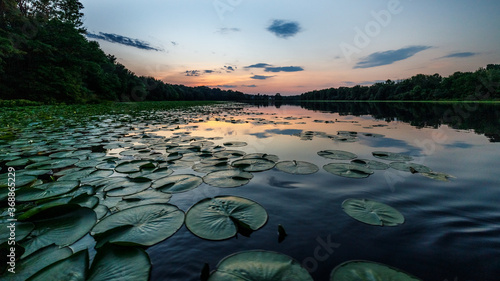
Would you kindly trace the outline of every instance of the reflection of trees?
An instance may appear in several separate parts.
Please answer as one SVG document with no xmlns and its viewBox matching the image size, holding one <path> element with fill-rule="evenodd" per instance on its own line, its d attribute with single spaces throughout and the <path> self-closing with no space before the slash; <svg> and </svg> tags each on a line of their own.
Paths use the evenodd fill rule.
<svg viewBox="0 0 500 281">
<path fill-rule="evenodd" d="M 377 119 L 384 120 L 388 122 L 397 120 L 405 122 L 418 128 L 427 127 L 437 128 L 441 125 L 447 125 L 455 129 L 472 130 L 479 134 L 483 134 L 492 142 L 500 142 L 500 106 L 493 104 L 469 103 L 422 103 L 400 102 L 303 102 L 289 104 L 296 105 L 309 110 L 337 113 L 341 115 L 352 115 L 357 116 L 366 115 L 370 115 Z M 260 104 L 260 106 L 272 105 L 274 104 Z"/>
</svg>

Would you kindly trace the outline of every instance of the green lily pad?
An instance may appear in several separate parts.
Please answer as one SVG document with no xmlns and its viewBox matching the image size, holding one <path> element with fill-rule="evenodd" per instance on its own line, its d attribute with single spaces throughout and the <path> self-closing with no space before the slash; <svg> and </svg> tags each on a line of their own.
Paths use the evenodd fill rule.
<svg viewBox="0 0 500 281">
<path fill-rule="evenodd" d="M 88 260 L 88 251 L 84 250 L 72 255 L 69 257 L 62 260 L 56 262 L 46 267 L 30 278 L 26 281 L 36 281 L 59 280 L 85 281 L 89 261 Z"/>
<path fill-rule="evenodd" d="M 267 221 L 268 217 L 266 210 L 259 204 L 251 200 L 234 196 L 220 196 L 213 198 L 207 198 L 200 201 L 191 207 L 186 214 L 186 227 L 195 235 L 201 238 L 211 240 L 222 240 L 230 238 L 234 236 L 240 231 L 254 231 L 264 226 Z"/>
<path fill-rule="evenodd" d="M 98 250 L 88 274 L 87 281 L 129 281 L 148 280 L 150 275 L 151 267 L 151 262 L 147 253 L 141 249 L 133 247 L 121 247 L 114 245 L 108 245 Z"/>
<path fill-rule="evenodd" d="M 17 219 L 21 221 L 27 220 L 31 217 L 39 213 L 44 210 L 54 207 L 63 205 L 68 204 L 68 203 L 72 198 L 73 197 L 68 197 L 66 196 L 62 198 L 57 198 L 44 203 L 33 207 L 29 209 L 25 212 L 19 215 Z"/>
<path fill-rule="evenodd" d="M 128 178 L 114 178 L 111 182 L 104 186 L 103 191 L 106 192 L 106 195 L 112 197 L 118 197 L 130 195 L 141 192 L 145 190 L 151 186 L 151 182 L 149 179 L 143 178 L 132 179 Z"/>
<path fill-rule="evenodd" d="M 456 178 L 453 176 L 445 173 L 430 171 L 432 172 L 424 172 L 419 174 L 421 175 L 431 179 L 442 181 L 449 181 L 450 178 Z"/>
<path fill-rule="evenodd" d="M 250 173 L 238 170 L 223 170 L 219 171 L 212 172 L 203 177 L 203 180 L 206 184 L 217 187 L 223 187 L 228 188 L 241 186 L 247 184 L 254 176 Z"/>
<path fill-rule="evenodd" d="M 24 166 L 32 162 L 27 158 L 21 158 L 16 160 L 15 160 L 5 163 L 5 166 L 10 167 L 15 167 Z"/>
<path fill-rule="evenodd" d="M 388 280 L 407 281 L 422 281 L 422 280 L 409 274 L 399 269 L 378 263 L 369 261 L 356 260 L 354 261 L 349 261 L 341 264 L 333 269 L 330 277 L 330 281 L 345 281 L 349 280 L 370 281 L 384 281 Z"/>
<path fill-rule="evenodd" d="M 100 247 L 106 242 L 125 245 L 137 245 L 150 246 L 160 242 L 171 236 L 183 225 L 184 219 L 184 213 L 175 206 L 168 204 L 153 204 L 130 208 L 113 214 L 100 221 L 92 230 L 91 234 L 97 238 L 98 243 L 96 247 Z"/>
<path fill-rule="evenodd" d="M 227 160 L 221 160 L 219 161 L 213 161 L 207 162 L 203 161 L 192 166 L 192 169 L 197 172 L 204 173 L 208 173 L 217 171 L 228 170 L 232 169 L 232 167 L 228 162 Z"/>
<path fill-rule="evenodd" d="M 365 199 L 347 199 L 342 203 L 342 207 L 345 212 L 350 216 L 355 219 L 361 222 L 372 225 L 385 226 L 395 226 L 404 223 L 405 220 L 403 215 L 395 209 L 385 204 Z"/>
<path fill-rule="evenodd" d="M 313 280 L 308 271 L 297 261 L 286 255 L 275 252 L 257 250 L 255 251 L 246 251 L 237 253 L 229 256 L 220 261 L 215 271 L 210 276 L 209 281 L 245 281 L 249 280 L 270 281 L 311 281 Z"/>
<path fill-rule="evenodd" d="M 229 147 L 242 147 L 247 146 L 247 143 L 246 142 L 238 141 L 234 141 L 230 142 L 227 142 L 223 143 L 224 146 Z"/>
<path fill-rule="evenodd" d="M 298 161 L 292 160 L 294 161 L 286 161 L 278 162 L 275 167 L 279 170 L 287 173 L 301 175 L 311 174 L 315 173 L 319 171 L 319 169 L 315 164 L 303 161 Z"/>
<path fill-rule="evenodd" d="M 398 153 L 387 152 L 381 151 L 374 151 L 376 152 L 372 152 L 372 155 L 377 158 L 385 160 L 394 161 L 412 161 L 413 159 L 413 157 L 404 154 Z"/>
<path fill-rule="evenodd" d="M 147 178 L 153 181 L 158 179 L 166 177 L 171 175 L 174 171 L 168 167 L 162 167 L 154 170 L 152 173 L 146 174 L 143 177 Z"/>
<path fill-rule="evenodd" d="M 246 153 L 242 151 L 236 150 L 226 150 L 222 151 L 219 151 L 214 153 L 213 155 L 218 158 L 222 158 L 233 159 L 242 157 L 246 155 Z"/>
<path fill-rule="evenodd" d="M 15 241 L 19 241 L 23 239 L 29 235 L 34 228 L 35 227 L 33 223 L 29 222 L 22 222 L 18 221 L 16 222 L 0 223 L 0 244 L 7 242 L 10 236 L 11 232 L 11 230 L 15 230 Z M 7 228 L 11 226 L 12 226 L 13 223 L 15 227 L 16 228 Z"/>
<path fill-rule="evenodd" d="M 253 154 L 248 154 L 243 157 L 245 159 L 264 159 L 269 160 L 275 162 L 275 163 L 279 161 L 279 157 L 277 155 L 262 153 L 251 153 Z"/>
<path fill-rule="evenodd" d="M 358 165 L 341 163 L 331 163 L 323 166 L 324 170 L 332 174 L 344 177 L 351 178 L 365 178 L 369 176 L 374 173 L 372 170 Z"/>
<path fill-rule="evenodd" d="M 432 172 L 432 170 L 426 166 L 419 164 L 408 162 L 393 162 L 389 164 L 391 168 L 401 171 L 415 173 L 427 173 Z"/>
<path fill-rule="evenodd" d="M 317 154 L 322 157 L 330 159 L 339 160 L 350 160 L 355 158 L 358 156 L 355 154 L 350 152 L 339 150 L 322 150 L 324 151 L 319 151 Z"/>
<path fill-rule="evenodd" d="M 47 209 L 30 218 L 35 225 L 35 229 L 31 233 L 28 239 L 21 243 L 26 250 L 23 256 L 27 256 L 39 249 L 54 243 L 59 246 L 67 246 L 72 244 L 77 241 L 89 232 L 96 222 L 97 218 L 95 213 L 92 209 L 81 207 L 78 205 L 65 205 L 63 206 L 58 206 Z"/>
<path fill-rule="evenodd" d="M 22 202 L 33 201 L 55 197 L 69 192 L 73 190 L 79 186 L 79 181 L 57 181 L 38 185 L 35 187 L 26 187 L 19 189 L 16 193 L 16 201 Z"/>
<path fill-rule="evenodd" d="M 47 170 L 59 169 L 71 166 L 80 161 L 79 159 L 75 158 L 56 158 L 58 159 L 53 159 L 45 161 L 34 163 L 29 165 L 24 168 L 28 169 Z"/>
<path fill-rule="evenodd" d="M 121 201 L 116 204 L 116 209 L 123 210 L 138 206 L 153 204 L 160 203 L 168 203 L 172 196 L 170 193 L 166 193 L 152 189 L 148 189 L 139 193 L 123 197 Z"/>
<path fill-rule="evenodd" d="M 269 170 L 273 168 L 276 165 L 275 162 L 261 158 L 255 158 L 253 159 L 242 159 L 234 161 L 231 165 L 236 168 L 240 169 L 247 172 L 259 172 Z"/>
<path fill-rule="evenodd" d="M 29 185 L 33 183 L 37 180 L 37 176 L 23 175 L 18 175 L 16 172 L 15 178 L 15 182 L 11 181 L 8 180 L 8 177 L 0 177 L 0 189 L 3 188 L 7 188 L 9 182 L 11 183 L 15 183 L 15 187 L 18 188 Z M 13 179 L 13 177 L 10 178 Z"/>
<path fill-rule="evenodd" d="M 20 260 L 16 262 L 16 274 L 10 274 L 7 280 L 12 281 L 24 281 L 38 272 L 44 268 L 60 260 L 67 258 L 73 254 L 72 250 L 68 247 L 60 247 L 56 245 L 51 245 L 39 250 L 27 257 Z"/>
<path fill-rule="evenodd" d="M 131 173 L 140 172 L 142 168 L 146 167 L 148 168 L 153 164 L 149 161 L 145 160 L 132 160 L 134 161 L 125 162 L 120 164 L 115 167 L 115 171 L 121 173 Z"/>
<path fill-rule="evenodd" d="M 188 191 L 193 189 L 199 186 L 203 181 L 200 177 L 193 175 L 186 174 L 184 175 L 175 175 L 161 178 L 153 182 L 152 187 L 166 193 L 178 193 Z"/>
<path fill-rule="evenodd" d="M 363 166 L 361 167 L 367 168 L 373 170 L 385 170 L 389 168 L 390 167 L 388 164 L 378 161 L 374 160 L 360 159 L 355 159 L 351 161 L 351 164 L 356 165 Z"/>
</svg>

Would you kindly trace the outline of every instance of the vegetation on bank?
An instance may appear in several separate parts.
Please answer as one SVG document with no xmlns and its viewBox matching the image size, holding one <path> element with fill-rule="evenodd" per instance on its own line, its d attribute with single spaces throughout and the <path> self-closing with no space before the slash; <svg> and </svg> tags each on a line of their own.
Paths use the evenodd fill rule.
<svg viewBox="0 0 500 281">
<path fill-rule="evenodd" d="M 375 100 L 379 101 L 392 100 L 403 101 L 438 100 L 500 100 L 500 64 L 491 64 L 474 72 L 457 72 L 448 77 L 442 77 L 438 74 L 430 75 L 419 74 L 407 79 L 396 81 L 389 80 L 369 86 L 342 87 L 311 91 L 298 96 L 266 95 L 252 95 L 230 90 L 213 89 L 205 86 L 193 87 L 169 84 L 152 77 L 138 76 L 117 61 L 115 57 L 104 53 L 97 42 L 87 40 L 82 22 L 82 4 L 76 0 L 5 0 L 0 2 L 0 106 L 20 106 L 41 104 L 80 103 L 100 103 L 104 101 L 155 101 L 200 100 L 235 101 L 250 100 L 254 101 L 283 100 Z"/>
</svg>

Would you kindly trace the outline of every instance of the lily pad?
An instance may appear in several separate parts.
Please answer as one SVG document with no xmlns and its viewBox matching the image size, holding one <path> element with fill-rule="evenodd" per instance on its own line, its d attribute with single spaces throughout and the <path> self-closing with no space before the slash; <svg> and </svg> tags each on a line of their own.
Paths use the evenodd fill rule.
<svg viewBox="0 0 500 281">
<path fill-rule="evenodd" d="M 254 231 L 264 226 L 267 221 L 268 217 L 267 213 L 261 205 L 251 200 L 234 196 L 219 196 L 214 198 L 207 198 L 200 201 L 191 207 L 186 214 L 186 227 L 195 235 L 201 238 L 211 240 L 222 240 L 230 238 L 234 236 L 239 232 Z"/>
<path fill-rule="evenodd" d="M 214 153 L 213 155 L 218 158 L 222 158 L 233 159 L 242 157 L 246 155 L 246 153 L 242 151 L 236 150 L 222 150 L 224 151 L 219 151 Z"/>
<path fill-rule="evenodd" d="M 133 247 L 121 247 L 113 245 L 109 245 L 98 250 L 88 274 L 87 281 L 129 281 L 148 280 L 151 269 L 151 262 L 147 253 L 141 249 Z"/>
<path fill-rule="evenodd" d="M 2 244 L 8 241 L 9 237 L 10 237 L 11 231 L 15 229 L 15 241 L 19 241 L 23 239 L 29 235 L 34 228 L 35 227 L 33 223 L 29 222 L 10 222 L 8 223 L 0 223 L 0 244 Z M 15 226 L 15 228 L 9 228 L 13 223 Z"/>
<path fill-rule="evenodd" d="M 264 153 L 251 153 L 253 154 L 248 154 L 243 157 L 245 159 L 264 159 L 269 160 L 274 162 L 278 162 L 279 161 L 279 157 L 277 155 Z"/>
<path fill-rule="evenodd" d="M 234 141 L 230 142 L 227 142 L 223 143 L 224 146 L 229 147 L 242 147 L 247 146 L 247 143 L 246 142 L 238 141 Z"/>
<path fill-rule="evenodd" d="M 226 257 L 217 265 L 217 269 L 210 275 L 209 281 L 245 281 L 249 280 L 270 281 L 311 281 L 313 280 L 308 271 L 297 261 L 286 255 L 275 252 L 258 250 L 241 252 Z"/>
<path fill-rule="evenodd" d="M 441 181 L 449 181 L 450 178 L 455 178 L 454 176 L 444 173 L 439 172 L 435 172 L 431 171 L 432 172 L 428 172 L 420 173 L 420 174 L 428 178 Z"/>
<path fill-rule="evenodd" d="M 322 157 L 330 159 L 339 160 L 350 160 L 355 158 L 358 156 L 355 154 L 350 152 L 339 150 L 322 150 L 324 151 L 319 151 L 317 154 Z"/>
<path fill-rule="evenodd" d="M 71 166 L 80 161 L 79 159 L 75 158 L 56 158 L 58 159 L 53 159 L 32 164 L 29 165 L 24 168 L 28 169 L 47 170 L 59 169 Z"/>
<path fill-rule="evenodd" d="M 228 188 L 241 186 L 247 184 L 254 176 L 250 173 L 238 170 L 223 170 L 221 171 L 212 172 L 203 177 L 203 180 L 206 184 L 217 187 L 223 187 Z"/>
<path fill-rule="evenodd" d="M 84 250 L 72 255 L 67 258 L 54 263 L 40 271 L 36 274 L 26 281 L 36 281 L 59 280 L 85 281 L 86 274 L 88 266 L 88 251 Z"/>
<path fill-rule="evenodd" d="M 369 261 L 356 260 L 354 261 L 349 261 L 341 264 L 335 268 L 333 270 L 330 277 L 330 281 L 344 281 L 348 280 L 371 281 L 384 281 L 388 280 L 409 281 L 420 281 L 422 280 L 409 274 L 399 269 L 378 263 Z"/>
<path fill-rule="evenodd" d="M 131 178 L 117 178 L 111 182 L 106 185 L 103 190 L 106 194 L 108 196 L 114 197 L 118 197 L 130 195 L 141 192 L 141 191 L 145 190 L 151 186 L 151 182 L 149 179 L 145 178 L 129 179 Z"/>
<path fill-rule="evenodd" d="M 331 163 L 323 166 L 324 170 L 332 174 L 344 177 L 351 178 L 366 178 L 375 172 L 371 171 L 373 170 L 358 165 L 341 163 Z"/>
<path fill-rule="evenodd" d="M 389 168 L 390 167 L 388 164 L 378 161 L 374 160 L 360 159 L 355 159 L 351 161 L 351 164 L 356 165 L 357 165 L 373 170 L 385 170 Z"/>
<path fill-rule="evenodd" d="M 187 191 L 195 188 L 199 186 L 203 181 L 200 177 L 193 175 L 186 174 L 184 175 L 175 175 L 161 178 L 153 182 L 152 187 L 166 193 L 178 193 Z"/>
<path fill-rule="evenodd" d="M 200 163 L 194 164 L 192 167 L 193 170 L 197 172 L 204 173 L 208 173 L 217 171 L 228 170 L 232 169 L 232 167 L 228 162 L 227 160 L 221 160 L 219 161 L 213 161 L 207 162 L 203 161 Z"/>
<path fill-rule="evenodd" d="M 121 173 L 131 173 L 140 172 L 142 168 L 147 167 L 148 169 L 151 165 L 155 165 L 150 162 L 151 161 L 143 160 L 132 160 L 134 161 L 125 162 L 120 164 L 115 167 L 115 171 Z"/>
<path fill-rule="evenodd" d="M 419 164 L 408 162 L 393 162 L 389 164 L 391 168 L 401 171 L 415 173 L 427 173 L 432 172 L 432 170 L 426 166 Z"/>
<path fill-rule="evenodd" d="M 77 241 L 89 232 L 96 222 L 97 218 L 95 213 L 92 209 L 81 207 L 77 205 L 65 205 L 55 207 L 45 210 L 30 218 L 35 225 L 35 229 L 31 233 L 28 239 L 21 243 L 26 250 L 23 256 L 27 256 L 39 249 L 54 243 L 59 246 L 67 246 Z"/>
<path fill-rule="evenodd" d="M 315 173 L 319 171 L 319 169 L 315 164 L 303 161 L 298 161 L 292 160 L 294 161 L 286 161 L 278 162 L 275 167 L 279 170 L 287 173 L 301 175 L 311 174 Z"/>
<path fill-rule="evenodd" d="M 394 161 L 412 161 L 413 159 L 413 157 L 403 154 L 399 153 L 395 153 L 382 151 L 374 151 L 376 152 L 372 152 L 372 155 L 377 158 L 385 160 Z"/>
<path fill-rule="evenodd" d="M 97 238 L 98 243 L 96 247 L 100 247 L 106 242 L 125 245 L 137 245 L 150 246 L 160 242 L 171 236 L 183 225 L 184 219 L 184 213 L 175 206 L 168 204 L 153 204 L 130 208 L 113 214 L 100 221 L 92 230 L 91 234 Z"/>
<path fill-rule="evenodd" d="M 385 204 L 365 199 L 347 199 L 342 203 L 342 207 L 345 212 L 350 216 L 355 219 L 361 222 L 372 225 L 385 226 L 395 226 L 404 223 L 405 220 L 403 215 L 395 209 Z"/>
<path fill-rule="evenodd" d="M 16 193 L 16 200 L 22 202 L 33 201 L 55 197 L 69 192 L 73 190 L 79 186 L 79 181 L 57 181 L 38 185 L 35 187 L 26 187 L 19 189 Z"/>
<path fill-rule="evenodd" d="M 123 210 L 138 206 L 145 205 L 160 203 L 168 203 L 172 196 L 170 193 L 166 193 L 152 189 L 149 189 L 136 194 L 123 197 L 121 201 L 116 205 L 116 209 Z"/>
<path fill-rule="evenodd" d="M 256 158 L 252 159 L 242 159 L 234 161 L 231 165 L 236 168 L 240 169 L 247 172 L 259 172 L 271 169 L 275 166 L 275 162 L 261 158 Z"/>
<path fill-rule="evenodd" d="M 16 172 L 15 181 L 15 187 L 18 188 L 34 183 L 37 179 L 37 177 L 36 176 L 24 175 L 18 175 Z M 0 188 L 7 188 L 10 181 L 12 183 L 13 182 L 8 180 L 8 177 L 0 177 Z"/>
</svg>

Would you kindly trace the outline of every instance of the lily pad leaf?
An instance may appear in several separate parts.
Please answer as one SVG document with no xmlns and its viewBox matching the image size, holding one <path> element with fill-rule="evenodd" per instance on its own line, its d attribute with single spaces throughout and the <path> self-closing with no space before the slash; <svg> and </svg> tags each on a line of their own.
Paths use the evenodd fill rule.
<svg viewBox="0 0 500 281">
<path fill-rule="evenodd" d="M 7 242 L 12 232 L 15 231 L 15 241 L 19 241 L 23 239 L 29 235 L 34 228 L 35 227 L 33 223 L 29 222 L 20 222 L 16 222 L 0 223 L 0 244 Z M 14 224 L 14 227 L 11 226 Z"/>
<path fill-rule="evenodd" d="M 256 158 L 254 159 L 242 159 L 234 161 L 231 165 L 236 168 L 240 169 L 247 172 L 259 172 L 268 170 L 272 169 L 275 165 L 275 162 L 261 158 Z"/>
<path fill-rule="evenodd" d="M 279 161 L 279 157 L 278 156 L 273 154 L 259 153 L 251 153 L 253 154 L 248 154 L 243 157 L 245 159 L 249 159 L 247 158 L 254 159 L 264 159 L 269 160 L 275 162 L 275 163 Z"/>
<path fill-rule="evenodd" d="M 324 166 L 323 165 L 324 170 L 332 174 L 344 177 L 351 178 L 365 178 L 369 176 L 374 173 L 372 170 L 358 165 L 341 163 L 331 163 Z"/>
<path fill-rule="evenodd" d="M 88 273 L 87 281 L 127 281 L 148 280 L 151 269 L 151 263 L 148 255 L 144 250 L 133 247 L 121 247 L 114 245 L 108 245 L 98 250 L 96 256 Z"/>
<path fill-rule="evenodd" d="M 121 173 L 131 173 L 140 172 L 142 167 L 143 168 L 148 168 L 148 165 L 153 164 L 149 161 L 143 160 L 136 160 L 132 161 L 126 162 L 120 164 L 115 167 L 115 171 Z"/>
<path fill-rule="evenodd" d="M 171 236 L 183 225 L 184 219 L 184 213 L 175 206 L 168 204 L 151 204 L 131 208 L 118 212 L 106 217 L 97 224 L 92 230 L 91 234 L 97 238 L 98 242 L 96 247 L 100 247 L 106 242 L 125 245 L 137 245 L 150 246 L 160 242 Z"/>
<path fill-rule="evenodd" d="M 222 150 L 224 151 L 219 151 L 213 154 L 214 156 L 218 158 L 231 159 L 239 158 L 245 156 L 246 154 L 245 152 L 237 150 Z"/>
<path fill-rule="evenodd" d="M 393 162 L 389 164 L 391 168 L 401 171 L 415 173 L 428 173 L 432 171 L 431 169 L 426 166 L 419 164 L 408 162 Z"/>
<path fill-rule="evenodd" d="M 298 161 L 292 160 L 294 161 L 286 161 L 278 162 L 275 167 L 279 170 L 287 173 L 301 175 L 311 174 L 315 173 L 319 171 L 319 169 L 315 164 L 303 161 Z"/>
<path fill-rule="evenodd" d="M 395 153 L 382 151 L 374 151 L 376 152 L 372 152 L 372 155 L 377 158 L 385 160 L 394 161 L 412 161 L 413 159 L 413 157 L 403 154 L 399 153 Z"/>
<path fill-rule="evenodd" d="M 203 181 L 200 177 L 193 175 L 185 174 L 177 175 L 161 178 L 152 183 L 152 187 L 166 193 L 178 193 L 188 191 L 193 189 L 199 186 Z"/>
<path fill-rule="evenodd" d="M 124 178 L 117 178 L 109 183 L 104 187 L 103 191 L 105 191 L 107 196 L 118 197 L 130 195 L 141 192 L 141 191 L 145 190 L 150 187 L 151 183 L 149 179 L 140 178 L 136 179 Z"/>
<path fill-rule="evenodd" d="M 35 281 L 58 280 L 85 281 L 88 264 L 88 251 L 84 250 L 77 253 L 67 258 L 54 263 L 40 271 L 36 274 L 26 281 Z"/>
<path fill-rule="evenodd" d="M 432 172 L 427 172 L 419 173 L 422 175 L 428 178 L 441 181 L 449 181 L 450 178 L 455 178 L 454 176 L 444 173 L 439 172 L 435 172 L 431 171 Z"/>
<path fill-rule="evenodd" d="M 385 204 L 365 199 L 347 199 L 342 203 L 342 207 L 345 212 L 350 216 L 355 219 L 361 222 L 372 225 L 385 226 L 396 226 L 401 224 L 405 221 L 404 217 L 400 212 L 393 208 Z"/>
<path fill-rule="evenodd" d="M 36 176 L 26 175 L 20 175 L 16 174 L 15 181 L 15 187 L 18 188 L 29 185 L 33 183 L 37 180 L 37 177 Z M 9 183 L 13 183 L 10 181 L 9 181 L 7 177 L 3 178 L 4 177 L 0 177 L 0 189 L 3 188 L 7 188 Z"/>
<path fill-rule="evenodd" d="M 333 270 L 330 277 L 330 281 L 358 280 L 361 281 L 380 281 L 387 280 L 410 281 L 422 281 L 422 280 L 409 274 L 399 269 L 375 262 L 356 260 L 354 261 L 349 261 L 341 264 L 335 268 Z"/>
<path fill-rule="evenodd" d="M 268 217 L 267 213 L 261 205 L 251 200 L 234 196 L 220 196 L 213 198 L 207 198 L 200 201 L 191 207 L 186 214 L 186 227 L 195 235 L 201 238 L 211 240 L 222 240 L 230 238 L 236 235 L 241 227 L 247 228 L 246 230 L 255 231 L 264 226 L 267 221 Z"/>
<path fill-rule="evenodd" d="M 210 173 L 203 177 L 203 180 L 206 184 L 217 187 L 223 187 L 228 188 L 241 186 L 247 184 L 254 176 L 250 173 L 238 170 L 221 170 L 223 171 L 218 171 Z"/>
<path fill-rule="evenodd" d="M 35 163 L 29 165 L 24 168 L 28 169 L 47 170 L 59 169 L 71 166 L 80 161 L 79 159 L 75 158 L 55 158 L 57 159 L 53 159 Z"/>
<path fill-rule="evenodd" d="M 246 142 L 238 141 L 234 141 L 230 142 L 226 142 L 222 144 L 225 146 L 228 147 L 242 147 L 247 145 L 247 143 Z"/>
<path fill-rule="evenodd" d="M 79 186 L 79 181 L 57 181 L 38 185 L 35 187 L 25 187 L 18 190 L 16 196 L 16 200 L 21 202 L 34 201 L 42 199 L 50 198 L 64 194 L 69 192 L 73 190 Z"/>
<path fill-rule="evenodd" d="M 279 253 L 259 250 L 247 251 L 237 253 L 226 257 L 218 263 L 216 270 L 210 275 L 209 281 L 242 281 L 251 280 L 274 281 L 311 281 L 313 280 L 308 271 L 297 261 L 286 255 Z"/>
<path fill-rule="evenodd" d="M 330 159 L 339 160 L 350 160 L 355 158 L 358 156 L 355 154 L 350 152 L 339 150 L 322 150 L 324 151 L 319 151 L 317 154 L 322 157 Z"/>
<path fill-rule="evenodd" d="M 374 160 L 360 159 L 355 159 L 351 161 L 351 164 L 356 165 L 363 166 L 361 167 L 367 168 L 373 170 L 385 170 L 389 168 L 390 167 L 388 164 L 378 161 Z"/>
<path fill-rule="evenodd" d="M 67 246 L 72 244 L 77 241 L 89 232 L 96 222 L 97 218 L 95 213 L 92 209 L 81 207 L 78 205 L 69 204 L 71 205 L 58 206 L 43 211 L 32 217 L 35 228 L 31 233 L 27 240 L 21 243 L 26 251 L 23 256 L 27 256 L 32 253 L 41 248 L 51 244 L 55 244 L 59 246 Z"/>
</svg>

